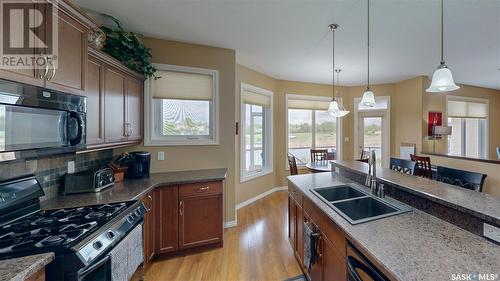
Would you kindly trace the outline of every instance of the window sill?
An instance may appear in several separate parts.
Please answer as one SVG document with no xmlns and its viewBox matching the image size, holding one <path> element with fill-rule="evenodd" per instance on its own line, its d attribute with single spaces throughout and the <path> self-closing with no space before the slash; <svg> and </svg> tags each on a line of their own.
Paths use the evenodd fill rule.
<svg viewBox="0 0 500 281">
<path fill-rule="evenodd" d="M 219 145 L 219 142 L 215 140 L 177 140 L 173 141 L 155 140 L 145 140 L 144 142 L 144 146 L 148 147 L 149 146 L 204 146 Z"/>
<path fill-rule="evenodd" d="M 271 169 L 265 169 L 265 170 L 254 172 L 244 175 L 240 175 L 240 183 L 243 183 L 260 177 L 273 173 L 273 170 Z"/>
</svg>

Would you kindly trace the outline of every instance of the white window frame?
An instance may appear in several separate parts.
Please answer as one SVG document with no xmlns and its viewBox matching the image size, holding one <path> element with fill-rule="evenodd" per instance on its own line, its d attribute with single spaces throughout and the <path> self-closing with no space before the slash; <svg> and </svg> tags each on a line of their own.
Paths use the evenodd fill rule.
<svg viewBox="0 0 500 281">
<path fill-rule="evenodd" d="M 285 132 L 285 155 L 288 155 L 289 148 L 288 131 L 289 124 L 288 121 L 288 100 L 291 99 L 309 100 L 320 101 L 331 101 L 331 97 L 317 96 L 306 95 L 292 94 L 285 94 L 285 110 L 284 115 L 285 124 L 284 128 Z M 342 137 L 343 133 L 342 124 L 342 118 L 336 118 L 336 128 L 337 132 L 336 145 L 337 160 L 342 160 L 343 153 L 342 155 L 343 146 Z M 315 110 L 311 110 L 313 111 L 312 118 L 312 146 L 315 147 L 316 141 L 315 122 L 316 117 L 314 113 Z M 285 156 L 285 165 L 287 172 L 290 168 L 289 167 L 288 161 Z M 305 167 L 306 164 L 297 163 L 297 166 L 301 167 Z"/>
<path fill-rule="evenodd" d="M 273 96 L 273 92 L 268 90 L 244 83 L 241 83 L 240 88 L 240 140 L 240 183 L 242 183 L 257 178 L 273 173 Z M 263 125 L 265 130 L 264 145 L 267 149 L 262 149 L 268 154 L 264 156 L 266 159 L 267 167 L 263 167 L 261 170 L 249 172 L 245 172 L 246 160 L 246 147 L 245 138 L 246 124 L 245 115 L 246 111 L 245 104 L 243 101 L 243 93 L 246 91 L 270 97 L 270 106 L 268 110 L 266 110 L 266 118 L 263 118 Z"/>
<path fill-rule="evenodd" d="M 446 118 L 443 118 L 443 125 L 446 121 L 446 125 L 448 126 L 448 104 L 449 100 L 456 101 L 482 103 L 486 104 L 487 111 L 486 118 L 486 126 L 485 131 L 484 142 L 485 158 L 489 158 L 489 120 L 490 116 L 489 105 L 489 99 L 477 98 L 459 96 L 451 95 L 446 95 L 446 107 L 444 115 L 446 115 Z M 465 147 L 466 145 L 463 134 L 462 137 L 462 141 L 461 146 L 463 151 L 461 156 L 466 157 L 465 152 L 466 154 Z M 447 152 L 450 144 L 449 138 L 447 138 Z M 462 119 L 462 129 L 465 127 Z"/>
<path fill-rule="evenodd" d="M 165 137 L 161 139 L 155 138 L 153 137 L 155 133 L 154 131 L 156 119 L 153 101 L 152 84 L 155 78 L 149 78 L 145 81 L 144 92 L 144 146 L 174 146 L 197 145 L 219 145 L 219 75 L 218 70 L 209 69 L 165 64 L 156 64 L 152 64 L 156 69 L 160 70 L 208 75 L 212 77 L 212 92 L 213 94 L 211 115 L 209 120 L 212 122 L 211 138 L 195 138 L 188 136 Z"/>
</svg>

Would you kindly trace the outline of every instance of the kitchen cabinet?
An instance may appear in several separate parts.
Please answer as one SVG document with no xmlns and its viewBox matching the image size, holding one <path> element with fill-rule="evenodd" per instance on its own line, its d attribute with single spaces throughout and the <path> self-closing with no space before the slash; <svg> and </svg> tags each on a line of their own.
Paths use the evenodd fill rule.
<svg viewBox="0 0 500 281">
<path fill-rule="evenodd" d="M 155 249 L 156 253 L 167 253 L 175 251 L 178 249 L 178 186 L 167 186 L 165 187 L 159 187 L 157 190 L 156 197 L 158 202 L 155 214 L 155 220 L 158 227 L 155 233 Z"/>
<path fill-rule="evenodd" d="M 42 268 L 30 276 L 26 279 L 24 280 L 27 281 L 44 281 L 46 280 L 45 275 L 45 268 Z"/>
<path fill-rule="evenodd" d="M 38 67 L 33 66 L 25 69 L 4 69 L 0 70 L 0 78 L 47 88 L 80 95 L 84 93 L 85 89 L 85 79 L 87 59 L 87 51 L 88 47 L 87 42 L 88 34 L 90 29 L 96 27 L 96 24 L 87 18 L 76 8 L 69 1 L 58 1 L 57 12 L 53 14 L 54 18 L 57 22 L 57 56 L 52 56 L 44 51 L 38 52 L 33 49 L 33 53 L 28 56 L 38 57 L 39 55 L 41 60 L 45 59 L 45 63 Z M 35 42 L 41 42 L 50 40 L 53 35 L 49 25 L 43 25 L 47 21 L 42 18 L 36 18 L 41 16 L 46 17 L 52 13 L 52 8 L 47 7 L 47 9 L 38 13 L 30 13 L 30 16 L 35 17 L 33 22 L 42 22 L 42 25 L 34 32 L 30 32 L 28 41 Z M 34 3 L 32 8 L 42 7 Z"/>
<path fill-rule="evenodd" d="M 314 281 L 343 281 L 347 280 L 347 274 L 345 262 L 346 252 L 346 238 L 340 228 L 311 201 L 306 197 L 295 187 L 289 185 L 289 232 L 293 233 L 291 243 L 297 260 L 309 280 Z M 319 234 L 319 240 L 317 249 L 318 259 L 315 265 L 313 265 L 309 273 L 303 266 L 303 256 L 304 252 L 303 243 L 303 222 L 309 222 Z M 301 203 L 297 202 L 300 197 Z"/>
<path fill-rule="evenodd" d="M 223 209 L 222 194 L 222 182 L 207 182 L 209 183 L 189 184 L 179 186 L 179 248 L 182 249 L 190 248 L 202 245 L 211 244 L 222 242 L 223 229 L 222 214 Z"/>
<path fill-rule="evenodd" d="M 156 222 L 154 221 L 156 214 L 156 205 L 154 200 L 156 196 L 154 196 L 155 190 L 149 192 L 141 198 L 141 201 L 144 205 L 147 211 L 144 217 L 143 232 L 143 237 L 144 259 L 144 268 L 147 268 L 151 262 L 154 256 L 155 250 L 155 239 L 154 234 L 156 230 Z"/>
<path fill-rule="evenodd" d="M 142 126 L 143 85 L 144 77 L 130 70 L 108 55 L 100 51 L 90 48 L 87 63 L 86 83 L 87 109 L 87 149 L 118 146 L 118 145 L 139 143 L 142 139 Z"/>
</svg>

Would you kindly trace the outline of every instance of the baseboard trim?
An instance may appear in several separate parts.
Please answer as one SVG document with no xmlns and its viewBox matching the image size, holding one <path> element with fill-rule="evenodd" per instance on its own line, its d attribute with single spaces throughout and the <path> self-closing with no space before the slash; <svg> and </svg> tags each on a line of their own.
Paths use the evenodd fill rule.
<svg viewBox="0 0 500 281">
<path fill-rule="evenodd" d="M 237 221 L 235 220 L 231 221 L 225 222 L 224 223 L 223 227 L 226 228 L 236 227 L 237 225 Z"/>
<path fill-rule="evenodd" d="M 236 205 L 236 210 L 240 209 L 248 205 L 253 203 L 258 200 L 263 198 L 273 193 L 278 191 L 287 190 L 288 188 L 287 186 L 283 186 L 281 187 L 277 187 L 273 188 L 254 197 L 247 200 Z"/>
</svg>

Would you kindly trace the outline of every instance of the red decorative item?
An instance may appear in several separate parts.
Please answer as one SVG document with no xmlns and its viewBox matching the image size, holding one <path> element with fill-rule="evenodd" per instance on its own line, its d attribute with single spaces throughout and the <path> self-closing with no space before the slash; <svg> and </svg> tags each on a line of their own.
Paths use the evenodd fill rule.
<svg viewBox="0 0 500 281">
<path fill-rule="evenodd" d="M 434 137 L 433 134 L 433 127 L 436 126 L 441 126 L 442 124 L 442 113 L 440 112 L 428 112 L 428 136 L 430 137 Z"/>
</svg>

